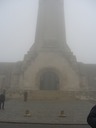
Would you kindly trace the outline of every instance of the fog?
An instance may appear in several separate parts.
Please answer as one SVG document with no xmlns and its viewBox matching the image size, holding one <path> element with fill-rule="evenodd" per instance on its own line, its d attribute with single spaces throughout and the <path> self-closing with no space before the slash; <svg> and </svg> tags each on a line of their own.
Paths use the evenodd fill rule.
<svg viewBox="0 0 96 128">
<path fill-rule="evenodd" d="M 0 0 L 0 62 L 14 62 L 18 61 L 23 60 L 24 54 L 28 53 L 27 52 L 34 42 L 36 25 L 37 16 L 38 8 L 38 0 Z M 66 26 L 66 30 L 67 42 L 69 46 L 79 62 L 90 63 L 96 63 L 96 0 L 65 0 L 64 3 L 64 10 Z"/>
</svg>

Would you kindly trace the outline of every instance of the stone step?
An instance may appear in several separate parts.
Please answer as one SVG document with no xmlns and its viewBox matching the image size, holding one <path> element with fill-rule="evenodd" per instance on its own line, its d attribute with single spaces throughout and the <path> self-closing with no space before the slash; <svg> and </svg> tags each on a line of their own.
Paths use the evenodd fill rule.
<svg viewBox="0 0 96 128">
<path fill-rule="evenodd" d="M 74 96 L 76 96 L 74 92 L 70 91 L 71 92 L 67 91 L 69 92 L 65 91 L 41 91 L 35 90 L 37 91 L 28 91 L 28 97 L 26 97 L 30 100 L 62 100 L 75 99 L 76 97 Z M 20 93 L 16 92 L 11 92 L 6 95 L 7 97 L 8 98 L 12 98 L 10 99 L 14 98 L 17 98 L 24 99 L 24 92 Z"/>
</svg>

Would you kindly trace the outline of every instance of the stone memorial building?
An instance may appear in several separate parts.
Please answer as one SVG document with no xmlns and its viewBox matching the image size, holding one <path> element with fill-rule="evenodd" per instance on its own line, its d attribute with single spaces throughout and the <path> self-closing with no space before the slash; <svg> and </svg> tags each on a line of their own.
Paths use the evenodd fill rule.
<svg viewBox="0 0 96 128">
<path fill-rule="evenodd" d="M 69 47 L 66 41 L 66 34 L 64 16 L 64 11 L 63 0 L 39 0 L 39 7 L 38 14 L 36 31 L 34 44 L 32 46 L 24 57 L 23 61 L 22 62 L 10 63 L 0 63 L 0 90 L 5 89 L 5 90 L 10 92 L 15 91 L 17 92 L 22 91 L 29 91 L 33 94 L 39 98 L 39 96 L 44 97 L 44 95 L 50 96 L 53 97 L 57 96 L 58 97 L 61 93 L 61 98 L 67 91 L 67 94 L 71 92 L 86 92 L 95 91 L 96 87 L 96 65 L 79 63 L 77 62 L 76 58 Z"/>
</svg>

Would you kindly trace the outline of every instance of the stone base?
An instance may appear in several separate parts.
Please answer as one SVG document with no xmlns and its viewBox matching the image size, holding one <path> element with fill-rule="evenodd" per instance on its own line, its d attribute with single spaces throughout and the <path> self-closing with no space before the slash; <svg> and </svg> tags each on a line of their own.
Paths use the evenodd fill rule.
<svg viewBox="0 0 96 128">
<path fill-rule="evenodd" d="M 75 98 L 75 97 L 74 93 L 70 92 L 58 91 L 31 91 L 33 92 L 29 92 L 29 96 L 28 99 L 32 99 L 36 100 L 40 99 L 38 100 L 64 100 L 71 99 Z"/>
<path fill-rule="evenodd" d="M 87 100 L 95 100 L 96 98 L 96 92 L 94 91 L 48 91 L 34 90 L 35 91 L 30 90 L 29 92 L 28 90 L 28 95 L 27 99 L 30 100 L 74 100 L 72 99 L 76 100 L 74 99 Z M 20 99 L 24 100 L 24 92 L 22 91 L 11 91 L 6 93 L 6 98 L 9 99 Z"/>
<path fill-rule="evenodd" d="M 28 91 L 28 100 L 65 100 L 72 99 L 76 98 L 76 94 L 75 93 L 77 92 L 69 91 L 41 91 L 37 90 L 39 91 L 35 90 L 37 91 Z M 17 99 L 18 98 L 23 100 L 24 98 L 24 92 L 23 91 L 19 92 L 15 92 L 11 91 L 12 92 L 7 92 L 6 97 L 9 99 Z"/>
</svg>

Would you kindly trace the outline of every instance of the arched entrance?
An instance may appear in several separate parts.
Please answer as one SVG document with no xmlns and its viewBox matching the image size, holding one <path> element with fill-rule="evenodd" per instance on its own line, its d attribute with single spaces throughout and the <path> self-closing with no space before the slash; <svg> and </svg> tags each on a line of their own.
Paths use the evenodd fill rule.
<svg viewBox="0 0 96 128">
<path fill-rule="evenodd" d="M 46 71 L 42 73 L 40 77 L 40 90 L 58 90 L 59 82 L 59 78 L 56 73 L 55 73 L 51 71 Z"/>
</svg>

